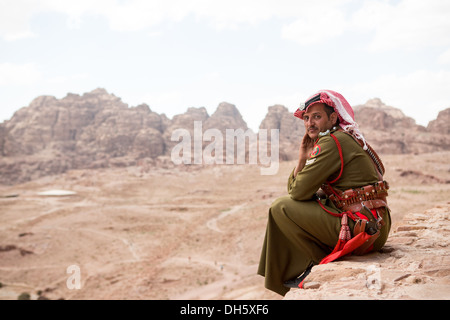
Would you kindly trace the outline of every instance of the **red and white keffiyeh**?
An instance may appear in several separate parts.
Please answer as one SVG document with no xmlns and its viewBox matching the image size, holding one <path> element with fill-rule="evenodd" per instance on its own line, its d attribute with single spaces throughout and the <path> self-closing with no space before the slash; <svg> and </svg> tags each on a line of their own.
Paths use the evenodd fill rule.
<svg viewBox="0 0 450 320">
<path fill-rule="evenodd" d="M 295 111 L 294 116 L 295 116 L 303 120 L 303 115 L 310 106 L 319 103 L 323 103 L 331 107 L 335 110 L 338 115 L 339 119 L 339 125 L 343 130 L 353 134 L 357 138 L 363 141 L 364 144 L 363 149 L 367 151 L 367 146 L 366 141 L 364 137 L 360 131 L 358 125 L 355 121 L 354 116 L 354 112 L 352 108 L 345 98 L 340 94 L 334 91 L 330 90 L 320 90 L 313 95 Z"/>
</svg>

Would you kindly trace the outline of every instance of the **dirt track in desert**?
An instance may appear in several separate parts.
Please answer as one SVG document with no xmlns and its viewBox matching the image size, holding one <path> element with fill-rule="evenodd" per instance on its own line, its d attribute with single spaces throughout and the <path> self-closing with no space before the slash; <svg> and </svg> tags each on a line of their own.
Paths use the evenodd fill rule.
<svg viewBox="0 0 450 320">
<path fill-rule="evenodd" d="M 265 231 L 268 208 L 273 200 L 286 193 L 286 180 L 295 162 L 281 162 L 277 176 L 262 176 L 257 165 L 239 165 L 169 166 L 165 168 L 134 167 L 93 170 L 74 170 L 58 176 L 51 176 L 15 186 L 0 186 L 0 299 L 16 299 L 23 292 L 31 293 L 31 298 L 68 299 L 280 299 L 281 297 L 264 289 L 262 277 L 255 275 Z M 450 151 L 430 154 L 381 156 L 387 169 L 385 178 L 391 185 L 389 200 L 395 228 L 409 212 L 421 212 L 450 200 Z M 74 265 L 80 268 L 80 289 L 68 289 L 69 267 Z M 66 196 L 44 196 L 37 194 L 47 190 L 71 190 L 77 194 Z"/>
</svg>

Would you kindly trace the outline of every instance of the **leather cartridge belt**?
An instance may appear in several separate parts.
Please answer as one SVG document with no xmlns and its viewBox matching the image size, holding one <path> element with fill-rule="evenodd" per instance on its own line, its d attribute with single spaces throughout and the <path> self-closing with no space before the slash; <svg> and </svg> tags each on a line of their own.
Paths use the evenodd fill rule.
<svg viewBox="0 0 450 320">
<path fill-rule="evenodd" d="M 322 190 L 335 205 L 339 209 L 345 211 L 349 210 L 353 212 L 359 212 L 364 204 L 368 209 L 374 209 L 387 206 L 386 198 L 388 195 L 389 184 L 385 181 L 380 181 L 373 184 L 357 188 L 350 189 L 343 191 L 337 190 L 326 184 L 322 185 Z"/>
</svg>

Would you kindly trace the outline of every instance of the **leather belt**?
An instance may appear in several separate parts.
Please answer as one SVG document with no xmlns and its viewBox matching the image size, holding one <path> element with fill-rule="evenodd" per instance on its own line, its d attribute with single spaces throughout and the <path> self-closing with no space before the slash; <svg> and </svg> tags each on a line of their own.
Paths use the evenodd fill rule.
<svg viewBox="0 0 450 320">
<path fill-rule="evenodd" d="M 356 212 L 360 212 L 362 210 L 363 206 L 365 206 L 369 209 L 375 209 L 383 207 L 387 207 L 387 203 L 386 203 L 385 199 L 373 199 L 375 200 L 370 200 L 362 201 L 358 203 L 348 204 L 350 205 L 344 205 L 341 210 L 346 211 Z"/>
<path fill-rule="evenodd" d="M 341 191 L 337 190 L 326 184 L 322 185 L 322 190 L 335 205 L 339 209 L 345 211 L 349 210 L 353 212 L 357 212 L 361 210 L 363 204 L 370 209 L 374 209 L 387 206 L 386 198 L 388 195 L 389 186 L 387 181 L 380 181 L 376 183 L 358 188 Z"/>
<path fill-rule="evenodd" d="M 388 194 L 389 184 L 385 181 L 380 181 L 376 183 L 358 188 L 350 189 L 343 191 L 337 190 L 331 187 L 331 185 L 327 184 L 322 185 L 322 190 L 335 205 L 339 209 L 343 211 L 349 211 L 353 213 L 360 213 L 366 216 L 368 220 L 362 219 L 356 219 L 353 232 L 353 237 L 362 232 L 367 232 L 371 237 L 362 245 L 354 250 L 353 253 L 357 255 L 363 254 L 369 251 L 380 234 L 381 227 L 385 224 L 383 220 L 383 208 L 387 207 L 386 198 Z M 376 220 L 371 211 L 371 210 L 376 210 L 377 218 Z"/>
</svg>

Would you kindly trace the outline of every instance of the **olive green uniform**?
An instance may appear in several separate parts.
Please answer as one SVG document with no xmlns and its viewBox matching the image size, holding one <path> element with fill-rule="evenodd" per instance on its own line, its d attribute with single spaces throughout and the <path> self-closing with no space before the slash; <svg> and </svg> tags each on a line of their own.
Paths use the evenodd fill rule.
<svg viewBox="0 0 450 320">
<path fill-rule="evenodd" d="M 288 181 L 288 189 L 289 195 L 277 199 L 270 207 L 266 233 L 264 241 L 258 270 L 258 274 L 265 276 L 265 287 L 283 296 L 290 290 L 283 286 L 283 282 L 295 278 L 300 275 L 312 264 L 317 264 L 330 253 L 337 243 L 341 226 L 341 218 L 332 215 L 323 210 L 313 197 L 321 185 L 338 177 L 341 167 L 341 161 L 337 145 L 331 136 L 327 134 L 319 137 L 313 152 L 302 171 L 294 177 L 292 172 Z M 377 173 L 369 156 L 353 138 L 344 132 L 331 130 L 340 143 L 342 150 L 344 165 L 341 177 L 333 185 L 334 189 L 345 190 L 368 185 L 379 181 Z M 373 250 L 379 250 L 387 240 L 391 222 L 388 208 L 383 217 L 385 224 L 382 229 L 379 238 L 375 241 Z M 337 213 L 341 212 L 328 200 L 321 200 L 327 210 Z M 349 228 L 353 231 L 354 222 L 349 218 Z"/>
</svg>

